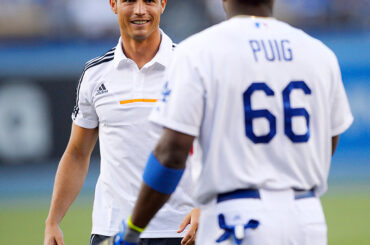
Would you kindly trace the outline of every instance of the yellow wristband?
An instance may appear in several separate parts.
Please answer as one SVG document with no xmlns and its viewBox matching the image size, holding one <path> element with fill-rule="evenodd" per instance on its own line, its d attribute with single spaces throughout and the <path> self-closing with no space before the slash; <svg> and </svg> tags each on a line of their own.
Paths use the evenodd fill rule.
<svg viewBox="0 0 370 245">
<path fill-rule="evenodd" d="M 145 230 L 145 228 L 141 228 L 133 224 L 131 220 L 131 215 L 128 220 L 128 224 L 129 228 L 138 232 L 141 233 Z"/>
</svg>

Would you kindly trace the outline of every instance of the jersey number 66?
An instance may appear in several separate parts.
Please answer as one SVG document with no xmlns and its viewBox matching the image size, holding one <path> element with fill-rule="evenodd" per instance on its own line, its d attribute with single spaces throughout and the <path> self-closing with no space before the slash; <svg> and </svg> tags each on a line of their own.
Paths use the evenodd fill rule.
<svg viewBox="0 0 370 245">
<path fill-rule="evenodd" d="M 275 94 L 273 90 L 265 83 L 261 82 L 251 84 L 247 90 L 243 94 L 245 118 L 245 124 L 246 136 L 255 143 L 269 143 L 273 139 L 276 134 L 276 117 L 269 111 L 265 109 L 259 110 L 253 110 L 251 106 L 251 97 L 254 92 L 259 91 L 263 91 L 268 96 L 274 96 Z M 310 137 L 310 132 L 309 128 L 310 122 L 310 116 L 306 109 L 302 108 L 292 108 L 290 101 L 290 94 L 292 90 L 299 89 L 303 91 L 307 95 L 311 94 L 311 90 L 304 81 L 291 81 L 282 92 L 283 103 L 284 107 L 284 128 L 285 134 L 293 143 L 303 143 L 308 141 Z M 253 125 L 252 121 L 257 118 L 266 118 L 269 123 L 269 131 L 266 135 L 257 136 L 253 131 Z M 307 130 L 305 134 L 298 135 L 293 132 L 292 125 L 292 117 L 302 116 L 306 119 Z"/>
</svg>

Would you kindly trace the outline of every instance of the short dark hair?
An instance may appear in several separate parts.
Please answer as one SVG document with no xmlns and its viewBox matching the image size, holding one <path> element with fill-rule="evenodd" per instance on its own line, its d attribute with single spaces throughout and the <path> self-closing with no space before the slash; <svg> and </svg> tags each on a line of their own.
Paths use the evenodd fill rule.
<svg viewBox="0 0 370 245">
<path fill-rule="evenodd" d="M 240 4 L 255 5 L 265 4 L 269 4 L 272 0 L 236 0 L 236 2 Z"/>
</svg>

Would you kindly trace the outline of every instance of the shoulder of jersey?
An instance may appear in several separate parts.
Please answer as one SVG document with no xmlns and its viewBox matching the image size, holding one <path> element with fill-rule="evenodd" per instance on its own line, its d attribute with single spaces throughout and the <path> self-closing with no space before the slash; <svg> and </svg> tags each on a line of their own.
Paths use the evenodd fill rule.
<svg viewBox="0 0 370 245">
<path fill-rule="evenodd" d="M 85 68 L 86 68 L 98 65 L 100 63 L 104 62 L 104 60 L 114 57 L 114 54 L 116 47 L 113 47 L 113 48 L 109 50 L 104 54 L 88 61 L 87 63 L 86 61 Z"/>
<path fill-rule="evenodd" d="M 334 52 L 324 43 L 320 40 L 310 35 L 304 31 L 300 29 L 294 27 L 290 27 L 295 30 L 298 35 L 300 35 L 300 38 L 302 47 L 315 47 L 314 49 L 316 50 L 318 54 L 320 54 L 321 59 L 327 59 L 333 61 L 337 59 L 337 58 Z"/>
<path fill-rule="evenodd" d="M 99 72 L 103 67 L 114 59 L 114 56 L 116 47 L 114 47 L 104 54 L 91 60 L 86 63 L 80 79 L 81 81 L 86 75 L 86 73 L 90 73 L 90 75 L 92 71 L 96 71 Z"/>
<path fill-rule="evenodd" d="M 86 78 L 87 77 L 88 77 L 88 81 L 91 77 L 91 73 L 90 76 L 86 76 L 86 73 L 92 70 L 96 67 L 96 68 L 103 65 L 104 64 L 106 64 L 114 59 L 115 47 L 106 52 L 104 55 L 98 57 L 91 60 L 86 63 L 83 71 L 79 80 L 76 91 L 76 104 L 74 108 L 73 115 L 75 119 L 79 111 L 79 104 L 78 106 L 81 87 L 82 85 L 83 87 L 86 83 L 87 87 L 89 83 L 83 82 Z"/>
<path fill-rule="evenodd" d="M 105 63 L 112 61 L 114 58 L 115 51 L 116 47 L 114 47 L 105 53 L 105 54 L 88 61 L 85 65 L 84 71 L 85 71 L 94 67 L 96 67 Z"/>
<path fill-rule="evenodd" d="M 192 49 L 196 48 L 197 47 L 202 50 L 206 47 L 210 47 L 211 46 L 213 42 L 215 42 L 219 39 L 220 35 L 223 31 L 227 25 L 226 21 L 222 22 L 207 28 L 187 38 L 183 41 L 177 46 L 177 49 L 183 49 L 188 47 Z M 197 52 L 193 52 L 191 53 L 195 53 Z M 194 51 L 196 50 L 191 50 Z"/>
</svg>

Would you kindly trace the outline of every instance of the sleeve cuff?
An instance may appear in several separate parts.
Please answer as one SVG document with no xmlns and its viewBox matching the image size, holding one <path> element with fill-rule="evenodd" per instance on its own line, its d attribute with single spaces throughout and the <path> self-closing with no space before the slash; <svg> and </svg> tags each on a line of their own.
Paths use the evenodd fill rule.
<svg viewBox="0 0 370 245">
<path fill-rule="evenodd" d="M 152 114 L 149 118 L 150 121 L 161 126 L 171 129 L 175 131 L 196 137 L 198 137 L 199 133 L 199 129 L 196 127 L 188 125 L 171 120 L 166 119 L 162 117 L 155 115 L 157 114 Z"/>
<path fill-rule="evenodd" d="M 74 118 L 74 120 L 72 115 L 72 120 L 76 125 L 84 128 L 91 129 L 98 127 L 98 123 L 99 124 L 97 121 L 93 121 L 85 119 L 79 118 Z"/>
<path fill-rule="evenodd" d="M 352 115 L 348 117 L 347 117 L 345 121 L 341 125 L 336 127 L 336 128 L 332 130 L 331 135 L 333 137 L 339 135 L 343 133 L 350 127 L 354 120 L 353 116 Z"/>
</svg>

